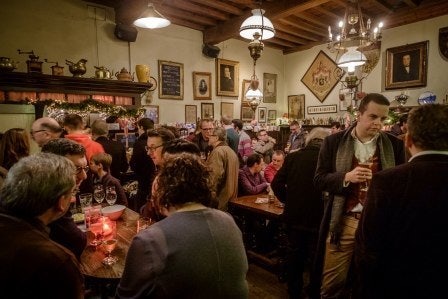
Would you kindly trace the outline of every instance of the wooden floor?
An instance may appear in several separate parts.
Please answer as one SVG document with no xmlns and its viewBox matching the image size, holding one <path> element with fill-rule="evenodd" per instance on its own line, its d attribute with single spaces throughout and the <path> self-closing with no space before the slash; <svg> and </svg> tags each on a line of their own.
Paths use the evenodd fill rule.
<svg viewBox="0 0 448 299">
<path fill-rule="evenodd" d="M 281 299 L 288 298 L 287 289 L 285 283 L 280 283 L 276 275 L 253 263 L 249 263 L 249 270 L 247 276 L 247 280 L 249 288 L 249 299 Z"/>
</svg>

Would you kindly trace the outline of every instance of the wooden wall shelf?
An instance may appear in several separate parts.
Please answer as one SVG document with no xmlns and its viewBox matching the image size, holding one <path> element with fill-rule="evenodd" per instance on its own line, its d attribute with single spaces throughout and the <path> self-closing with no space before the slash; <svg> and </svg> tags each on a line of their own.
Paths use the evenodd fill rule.
<svg viewBox="0 0 448 299">
<path fill-rule="evenodd" d="M 100 79 L 79 77 L 60 76 L 56 76 L 41 74 L 35 74 L 15 72 L 0 72 L 0 90 L 5 91 L 24 91 L 47 92 L 53 92 L 81 94 L 96 94 L 120 96 L 139 97 L 143 93 L 152 87 L 152 83 L 140 83 L 125 81 Z"/>
</svg>

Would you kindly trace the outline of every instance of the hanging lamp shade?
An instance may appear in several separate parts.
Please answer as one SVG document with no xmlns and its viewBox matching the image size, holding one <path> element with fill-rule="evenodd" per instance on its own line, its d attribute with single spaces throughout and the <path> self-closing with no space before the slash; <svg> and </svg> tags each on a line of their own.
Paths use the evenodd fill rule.
<svg viewBox="0 0 448 299">
<path fill-rule="evenodd" d="M 269 19 L 264 16 L 264 10 L 260 9 L 253 9 L 252 12 L 253 15 L 248 18 L 244 21 L 240 27 L 240 36 L 246 39 L 252 40 L 254 35 L 257 31 L 261 36 L 260 40 L 266 40 L 271 38 L 275 36 L 275 31 L 274 27 L 272 23 Z"/>
<path fill-rule="evenodd" d="M 365 55 L 361 52 L 356 49 L 356 47 L 349 47 L 345 53 L 341 56 L 338 62 L 338 66 L 341 67 L 346 67 L 348 68 L 348 72 L 354 72 L 356 66 L 364 65 L 366 63 L 367 59 Z"/>
<path fill-rule="evenodd" d="M 138 27 L 150 29 L 154 29 L 161 28 L 168 26 L 172 23 L 167 19 L 155 9 L 152 3 L 148 3 L 148 7 L 145 10 L 140 16 L 137 20 L 135 20 L 133 24 Z"/>
</svg>

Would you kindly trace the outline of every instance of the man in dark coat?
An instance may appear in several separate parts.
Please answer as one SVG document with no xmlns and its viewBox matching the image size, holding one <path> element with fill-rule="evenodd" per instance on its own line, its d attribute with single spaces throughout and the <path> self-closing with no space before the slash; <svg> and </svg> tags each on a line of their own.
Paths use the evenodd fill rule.
<svg viewBox="0 0 448 299">
<path fill-rule="evenodd" d="M 283 219 L 287 226 L 288 241 L 286 261 L 288 292 L 291 298 L 299 298 L 303 287 L 303 273 L 305 269 L 305 265 L 308 259 L 313 260 L 318 236 L 318 232 L 323 212 L 323 203 L 321 199 L 321 193 L 318 189 L 313 187 L 313 178 L 317 162 L 320 147 L 324 138 L 330 134 L 328 129 L 318 127 L 313 129 L 307 136 L 305 147 L 300 150 L 287 155 L 285 161 L 271 183 L 271 187 L 279 200 L 285 204 Z"/>
<path fill-rule="evenodd" d="M 314 180 L 316 186 L 329 195 L 325 205 L 325 209 L 320 231 L 320 236 L 318 248 L 319 252 L 316 271 L 318 277 L 322 272 L 322 285 L 320 291 L 321 298 L 341 298 L 345 290 L 353 253 L 355 233 L 365 200 L 366 191 L 365 186 L 372 177 L 372 174 L 380 170 L 393 167 L 404 162 L 404 153 L 403 142 L 394 136 L 381 131 L 384 121 L 388 116 L 389 102 L 383 95 L 372 93 L 365 96 L 360 103 L 359 112 L 356 123 L 346 130 L 328 136 L 324 141 L 320 150 L 318 163 Z M 359 165 L 366 161 L 372 161 L 369 169 Z"/>
<path fill-rule="evenodd" d="M 358 295 L 362 299 L 379 298 L 409 299 L 414 298 L 445 298 L 446 294 L 446 278 L 444 274 L 448 266 L 448 260 L 445 245 L 448 241 L 448 218 L 446 214 L 448 210 L 448 106 L 435 104 L 422 106 L 410 111 L 407 124 L 408 132 L 404 142 L 413 156 L 408 163 L 375 174 L 368 194 L 367 201 L 356 234 L 355 259 Z"/>
<path fill-rule="evenodd" d="M 126 155 L 126 149 L 122 143 L 108 138 L 108 128 L 107 123 L 103 120 L 97 119 L 91 124 L 92 137 L 94 140 L 102 145 L 106 153 L 112 155 L 112 163 L 110 167 L 110 172 L 113 177 L 120 179 L 122 173 L 126 173 L 129 166 Z"/>
</svg>

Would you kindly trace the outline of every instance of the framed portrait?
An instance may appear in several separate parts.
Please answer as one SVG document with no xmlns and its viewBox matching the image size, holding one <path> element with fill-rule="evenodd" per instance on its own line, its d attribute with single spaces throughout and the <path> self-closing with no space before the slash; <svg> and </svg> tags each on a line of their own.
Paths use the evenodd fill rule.
<svg viewBox="0 0 448 299">
<path fill-rule="evenodd" d="M 201 103 L 201 119 L 214 119 L 214 104 L 212 103 Z"/>
<path fill-rule="evenodd" d="M 297 120 L 304 119 L 305 117 L 305 96 L 306 95 L 303 94 L 299 95 L 289 95 L 288 98 L 288 118 Z"/>
<path fill-rule="evenodd" d="M 258 112 L 258 122 L 261 123 L 266 123 L 267 117 L 267 108 L 265 107 L 259 107 Z"/>
<path fill-rule="evenodd" d="M 243 79 L 242 82 L 241 100 L 243 102 L 249 102 L 247 101 L 246 100 L 245 95 L 250 86 L 251 80 Z"/>
<path fill-rule="evenodd" d="M 337 113 L 337 106 L 335 103 L 334 105 L 330 105 L 312 106 L 308 106 L 307 109 L 307 113 L 310 114 L 322 114 L 333 113 Z"/>
<path fill-rule="evenodd" d="M 386 49 L 386 72 L 385 89 L 399 89 L 413 87 L 421 87 L 427 85 L 427 54 L 429 41 L 422 42 Z"/>
<path fill-rule="evenodd" d="M 158 60 L 159 74 L 159 98 L 164 99 L 170 99 L 183 100 L 183 89 L 184 85 L 183 78 L 183 64 L 174 62 Z"/>
<path fill-rule="evenodd" d="M 439 29 L 439 50 L 442 56 L 445 60 L 448 60 L 448 27 L 444 27 Z"/>
<path fill-rule="evenodd" d="M 268 110 L 268 121 L 272 120 L 276 120 L 277 116 L 277 114 L 276 110 Z"/>
<path fill-rule="evenodd" d="M 193 96 L 194 100 L 211 100 L 211 73 L 207 72 L 193 72 Z"/>
<path fill-rule="evenodd" d="M 264 95 L 263 101 L 266 103 L 276 103 L 277 87 L 277 74 L 264 73 L 263 76 L 263 97 Z"/>
<path fill-rule="evenodd" d="M 195 105 L 185 105 L 185 123 L 189 123 L 194 124 L 197 122 L 197 106 Z"/>
<path fill-rule="evenodd" d="M 239 62 L 223 59 L 216 59 L 217 93 L 218 96 L 225 96 L 238 97 L 239 68 Z"/>
<path fill-rule="evenodd" d="M 318 100 L 322 103 L 337 84 L 344 73 L 330 57 L 322 51 L 320 51 L 304 75 L 301 80 L 304 85 L 316 96 Z"/>
<path fill-rule="evenodd" d="M 252 121 L 255 117 L 255 113 L 254 112 L 248 103 L 242 103 L 241 108 L 241 120 L 244 122 L 248 122 Z"/>
<path fill-rule="evenodd" d="M 223 102 L 221 102 L 221 116 L 226 116 L 232 119 L 235 117 L 233 117 L 234 113 L 234 107 L 233 103 Z"/>
<path fill-rule="evenodd" d="M 150 119 L 153 120 L 154 124 L 159 124 L 159 106 L 157 105 L 148 105 L 143 107 L 146 109 L 145 116 L 146 117 Z"/>
</svg>

